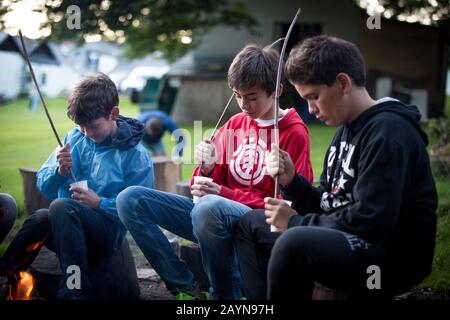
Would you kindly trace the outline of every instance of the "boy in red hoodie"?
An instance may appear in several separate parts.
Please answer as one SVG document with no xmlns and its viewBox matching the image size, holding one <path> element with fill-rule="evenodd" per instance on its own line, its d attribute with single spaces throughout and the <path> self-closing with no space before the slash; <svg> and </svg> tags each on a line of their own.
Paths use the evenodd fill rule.
<svg viewBox="0 0 450 320">
<path fill-rule="evenodd" d="M 131 233 L 150 263 L 165 282 L 169 290 L 175 293 L 180 291 L 195 292 L 197 285 L 191 272 L 183 261 L 175 253 L 158 226 L 200 245 L 203 264 L 211 285 L 211 293 L 214 299 L 240 299 L 242 284 L 232 239 L 233 227 L 242 215 L 254 208 L 264 208 L 264 197 L 273 196 L 274 190 L 274 180 L 266 173 L 265 160 L 273 141 L 275 92 L 278 58 L 278 54 L 271 49 L 248 45 L 235 58 L 229 70 L 228 77 L 229 85 L 233 90 L 242 112 L 232 117 L 210 141 L 203 141 L 196 147 L 195 156 L 196 162 L 202 164 L 194 170 L 193 176 L 202 175 L 210 178 L 214 181 L 191 183 L 192 194 L 200 199 L 195 204 L 189 198 L 140 187 L 131 187 L 119 194 L 118 209 L 120 218 Z M 312 182 L 313 177 L 310 159 L 308 129 L 294 109 L 280 110 L 279 131 L 280 148 L 288 152 L 293 160 L 296 171 L 305 176 Z"/>
</svg>

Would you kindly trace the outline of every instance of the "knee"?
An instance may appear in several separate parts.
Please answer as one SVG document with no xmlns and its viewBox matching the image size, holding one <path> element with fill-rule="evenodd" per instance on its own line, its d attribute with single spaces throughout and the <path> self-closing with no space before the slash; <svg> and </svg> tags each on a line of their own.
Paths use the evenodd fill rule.
<svg viewBox="0 0 450 320">
<path fill-rule="evenodd" d="M 284 232 L 276 241 L 274 246 L 272 250 L 272 255 L 274 259 L 280 261 L 294 257 L 299 257 L 307 254 L 314 240 L 314 235 L 311 235 L 311 228 L 307 227 L 295 227 Z"/>
<path fill-rule="evenodd" d="M 145 187 L 139 186 L 130 186 L 125 189 L 119 193 L 116 199 L 116 206 L 119 218 L 125 224 L 128 222 L 139 218 L 140 210 L 138 210 L 140 203 L 141 199 L 149 199 L 149 194 L 151 198 L 151 195 L 154 189 L 149 189 Z"/>
<path fill-rule="evenodd" d="M 74 209 L 79 205 L 78 204 L 75 200 L 67 198 L 60 198 L 51 202 L 51 203 L 48 210 L 48 218 L 50 222 L 54 221 L 58 219 L 63 219 L 69 215 L 73 215 L 78 213 L 78 211 Z"/>
<path fill-rule="evenodd" d="M 2 224 L 13 224 L 13 223 L 17 217 L 17 208 L 15 200 L 10 195 L 6 194 L 0 193 L 0 221 Z"/>
<path fill-rule="evenodd" d="M 137 206 L 139 197 L 138 195 L 140 188 L 141 187 L 135 186 L 130 186 L 123 190 L 119 193 L 116 199 L 116 205 L 119 215 L 126 213 L 124 212 L 134 211 L 134 208 Z"/>
<path fill-rule="evenodd" d="M 191 212 L 192 221 L 194 230 L 202 230 L 207 227 L 213 223 L 217 223 L 221 219 L 219 209 L 225 199 L 222 197 L 215 195 L 206 195 L 201 197 L 194 207 Z"/>
<path fill-rule="evenodd" d="M 63 211 L 71 207 L 73 207 L 74 204 L 77 203 L 75 200 L 68 198 L 61 198 L 53 200 L 50 204 L 49 209 L 50 212 L 60 211 Z"/>
<path fill-rule="evenodd" d="M 265 219 L 264 210 L 262 209 L 255 209 L 248 212 L 241 217 L 235 227 L 236 232 L 241 233 L 249 233 L 259 225 L 265 223 Z"/>
<path fill-rule="evenodd" d="M 49 210 L 47 209 L 39 209 L 31 214 L 26 218 L 25 222 L 28 223 L 35 225 L 47 224 L 49 221 Z"/>
<path fill-rule="evenodd" d="M 298 258 L 299 261 L 308 260 L 311 255 L 320 247 L 325 235 L 322 228 L 310 227 L 301 226 L 289 229 L 282 234 L 276 241 L 272 251 L 272 256 L 276 259 L 280 261 L 294 257 Z"/>
<path fill-rule="evenodd" d="M 1 243 L 10 230 L 12 228 L 17 217 L 17 207 L 15 202 L 13 198 L 7 194 L 0 194 L 0 241 Z"/>
</svg>

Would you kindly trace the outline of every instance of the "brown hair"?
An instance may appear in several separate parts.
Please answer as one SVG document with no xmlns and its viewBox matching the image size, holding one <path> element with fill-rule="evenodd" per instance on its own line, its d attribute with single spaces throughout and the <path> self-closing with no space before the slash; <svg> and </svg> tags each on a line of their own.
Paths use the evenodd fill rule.
<svg viewBox="0 0 450 320">
<path fill-rule="evenodd" d="M 286 76 L 291 83 L 302 84 L 323 84 L 330 86 L 334 84 L 339 73 L 345 73 L 351 78 L 356 86 L 363 87 L 366 81 L 364 61 L 360 52 L 354 44 L 345 40 L 339 38 L 322 35 L 308 38 L 294 48 L 291 52 L 285 66 Z"/>
<path fill-rule="evenodd" d="M 77 84 L 69 96 L 68 101 L 67 116 L 77 124 L 87 124 L 101 117 L 108 118 L 113 107 L 118 106 L 119 102 L 118 92 L 114 83 L 109 77 L 102 73 L 99 73 L 92 76 L 89 76 L 78 83 Z"/>
<path fill-rule="evenodd" d="M 255 86 L 264 89 L 269 95 L 275 91 L 279 56 L 275 50 L 268 48 L 262 48 L 256 45 L 247 45 L 235 57 L 228 71 L 228 83 L 231 89 L 246 89 Z"/>
<path fill-rule="evenodd" d="M 164 126 L 162 120 L 159 118 L 152 118 L 146 122 L 146 132 L 150 135 L 154 137 L 157 137 L 161 135 L 164 131 Z"/>
</svg>

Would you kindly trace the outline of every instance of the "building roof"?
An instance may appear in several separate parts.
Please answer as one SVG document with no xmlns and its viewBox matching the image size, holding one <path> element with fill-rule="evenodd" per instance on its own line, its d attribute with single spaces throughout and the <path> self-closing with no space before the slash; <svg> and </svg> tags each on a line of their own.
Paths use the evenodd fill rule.
<svg viewBox="0 0 450 320">
<path fill-rule="evenodd" d="M 0 38 L 0 51 L 16 52 L 20 54 L 22 54 L 22 46 L 21 46 L 19 37 L 15 37 L 8 34 L 2 32 L 2 36 Z M 30 49 L 34 49 L 37 45 L 36 41 L 25 38 L 24 37 L 24 41 L 28 51 L 30 54 Z"/>
<path fill-rule="evenodd" d="M 24 41 L 31 61 L 36 63 L 53 64 L 58 65 L 62 62 L 58 58 L 57 48 L 53 43 L 43 42 L 39 43 L 38 41 L 25 38 L 24 37 Z M 23 56 L 23 51 L 22 46 L 20 42 L 20 38 L 12 36 L 1 31 L 0 38 L 0 51 L 14 52 L 18 53 Z"/>
<path fill-rule="evenodd" d="M 58 57 L 58 51 L 57 46 L 52 43 L 44 42 L 43 42 L 33 49 L 31 53 L 30 54 L 30 61 L 38 63 L 47 64 L 60 65 L 61 61 Z"/>
<path fill-rule="evenodd" d="M 129 72 L 133 69 L 137 67 L 147 66 L 150 67 L 164 67 L 168 65 L 167 61 L 157 56 L 159 55 L 154 53 L 146 56 L 140 59 L 135 59 L 131 60 L 125 59 L 121 59 L 120 62 L 112 72 L 125 71 Z"/>
</svg>

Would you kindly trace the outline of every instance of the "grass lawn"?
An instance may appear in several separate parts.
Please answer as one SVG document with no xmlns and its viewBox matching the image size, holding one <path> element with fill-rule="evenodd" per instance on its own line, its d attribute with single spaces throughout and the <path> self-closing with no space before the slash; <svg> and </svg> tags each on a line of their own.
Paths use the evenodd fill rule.
<svg viewBox="0 0 450 320">
<path fill-rule="evenodd" d="M 0 107 L 0 192 L 9 193 L 15 198 L 18 205 L 21 218 L 16 223 L 14 230 L 19 228 L 24 218 L 22 182 L 18 168 L 22 167 L 37 168 L 42 164 L 57 145 L 55 138 L 47 121 L 42 107 L 35 113 L 30 113 L 27 107 L 29 101 L 23 100 L 18 100 Z M 450 182 L 448 177 L 435 176 L 440 201 L 439 218 L 439 231 L 433 272 L 424 284 L 438 290 L 448 290 L 450 286 L 450 223 L 449 219 L 450 197 Z M 336 128 L 319 125 L 310 125 L 311 157 L 315 178 L 319 177 L 323 163 L 323 157 Z M 66 117 L 66 99 L 48 99 L 49 109 L 58 131 L 62 140 L 65 133 L 73 127 L 73 123 Z M 139 111 L 137 105 L 132 105 L 127 97 L 121 97 L 121 113 L 126 116 L 137 116 Z M 191 163 L 182 166 L 182 179 L 188 179 L 194 167 Z M 188 138 L 186 142 L 191 149 L 190 153 L 185 152 L 183 160 L 187 160 L 192 154 L 195 142 Z M 168 151 L 175 145 L 169 134 L 165 134 L 164 141 Z M 189 136 L 193 137 L 193 126 L 182 126 L 186 130 L 190 132 Z M 5 243 L 0 246 L 0 256 L 4 253 Z M 446 110 L 450 112 L 450 97 L 448 97 Z M 213 124 L 204 126 L 203 130 L 212 128 Z"/>
</svg>

